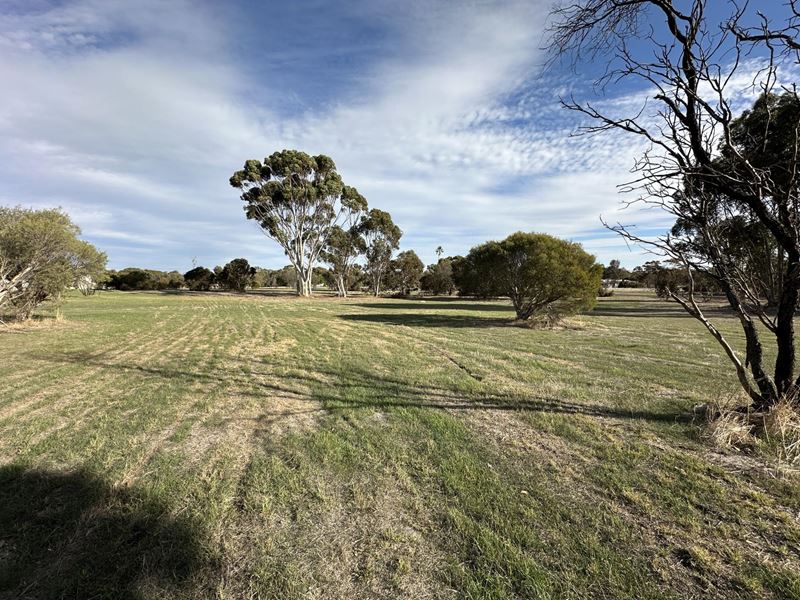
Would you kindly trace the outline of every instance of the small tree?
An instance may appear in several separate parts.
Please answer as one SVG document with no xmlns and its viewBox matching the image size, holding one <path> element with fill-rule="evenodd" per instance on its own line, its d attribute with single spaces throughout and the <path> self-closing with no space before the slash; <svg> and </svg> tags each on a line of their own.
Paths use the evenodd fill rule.
<svg viewBox="0 0 800 600">
<path fill-rule="evenodd" d="M 370 281 L 370 285 L 374 295 L 378 296 L 380 292 L 382 279 L 389 268 L 393 252 L 398 247 L 402 232 L 393 222 L 389 213 L 378 209 L 371 209 L 368 214 L 364 215 L 357 229 L 358 233 L 364 237 L 365 243 L 366 266 L 365 270 Z"/>
<path fill-rule="evenodd" d="M 614 259 L 610 261 L 609 265 L 604 268 L 602 278 L 609 280 L 619 280 L 624 279 L 630 276 L 630 272 L 626 269 L 622 267 L 619 260 Z"/>
<path fill-rule="evenodd" d="M 105 254 L 99 251 L 90 243 L 84 241 L 80 241 L 75 246 L 75 250 L 72 259 L 72 268 L 75 278 L 73 284 L 84 296 L 89 296 L 94 294 L 98 285 L 106 281 L 106 268 L 107 258 Z"/>
<path fill-rule="evenodd" d="M 592 308 L 595 302 L 603 267 L 595 262 L 595 257 L 585 252 L 579 244 L 569 242 L 544 234 L 516 232 L 501 242 L 489 242 L 471 250 L 466 260 L 476 269 L 475 277 L 491 281 L 493 295 L 502 295 L 510 297 L 518 319 L 528 320 L 534 317 L 544 317 L 553 322 L 563 316 Z"/>
<path fill-rule="evenodd" d="M 421 277 L 424 271 L 424 264 L 413 250 L 407 250 L 398 254 L 397 258 L 392 261 L 392 270 L 396 273 L 397 279 L 397 288 L 402 295 L 408 295 L 415 289 L 419 287 Z"/>
<path fill-rule="evenodd" d="M 255 274 L 255 268 L 251 267 L 246 259 L 242 258 L 238 258 L 231 261 L 224 266 L 218 280 L 220 284 L 228 288 L 237 292 L 244 292 L 247 287 L 251 285 Z"/>
<path fill-rule="evenodd" d="M 247 160 L 243 168 L 229 179 L 232 186 L 242 190 L 241 199 L 246 203 L 245 210 L 248 219 L 255 220 L 266 235 L 280 244 L 296 271 L 298 295 L 305 296 L 311 295 L 313 269 L 325 247 L 333 228 L 344 223 L 355 223 L 368 206 L 366 200 L 355 188 L 344 185 L 332 159 L 324 155 L 312 156 L 296 150 L 284 150 L 272 154 L 262 162 L 255 160 Z"/>
<path fill-rule="evenodd" d="M 453 276 L 452 258 L 440 258 L 437 264 L 428 266 L 420 281 L 420 285 L 421 289 L 435 295 L 451 295 L 455 287 Z"/>
<path fill-rule="evenodd" d="M 211 286 L 215 281 L 215 276 L 212 271 L 202 266 L 198 266 L 185 273 L 183 277 L 186 285 L 188 286 L 190 290 L 199 291 L 206 291 L 210 290 Z"/>
<path fill-rule="evenodd" d="M 93 278 L 104 272 L 106 257 L 87 242 L 79 240 L 80 229 L 73 223 L 67 214 L 59 210 L 38 210 L 0 207 L 0 308 L 11 305 L 19 319 L 28 319 L 42 301 L 59 299 L 67 287 L 75 285 L 84 278 Z"/>
<path fill-rule="evenodd" d="M 352 226 L 347 229 L 337 226 L 331 230 L 325 249 L 320 257 L 331 266 L 331 278 L 337 290 L 337 294 L 342 297 L 346 297 L 352 269 L 356 258 L 365 252 L 366 248 L 365 242 L 357 227 Z"/>
</svg>

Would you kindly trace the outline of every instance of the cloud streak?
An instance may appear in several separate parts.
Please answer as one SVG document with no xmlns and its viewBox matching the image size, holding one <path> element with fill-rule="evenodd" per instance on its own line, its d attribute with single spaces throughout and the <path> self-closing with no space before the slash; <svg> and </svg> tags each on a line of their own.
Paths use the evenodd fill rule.
<svg viewBox="0 0 800 600">
<path fill-rule="evenodd" d="M 112 267 L 137 266 L 186 270 L 194 259 L 210 267 L 243 255 L 256 264 L 275 267 L 287 263 L 281 251 L 246 220 L 228 178 L 247 158 L 260 158 L 284 147 L 333 156 L 346 182 L 359 188 L 373 205 L 390 211 L 404 231 L 403 248 L 414 248 L 426 262 L 434 262 L 434 249 L 441 244 L 448 254 L 465 253 L 471 245 L 521 229 L 542 231 L 578 240 L 605 261 L 618 256 L 630 264 L 638 260 L 617 237 L 599 227 L 600 213 L 615 221 L 620 209 L 616 186 L 625 181 L 639 146 L 634 140 L 570 137 L 575 118 L 558 107 L 558 96 L 576 83 L 554 73 L 542 77 L 539 46 L 549 1 L 408 2 L 401 11 L 391 2 L 357 2 L 332 14 L 332 4 L 312 0 L 267 12 L 258 5 L 187 2 L 74 0 L 62 3 L 30 2 L 0 14 L 0 78 L 6 89 L 0 101 L 0 198 L 4 203 L 64 207 L 82 227 L 85 237 L 109 252 Z M 640 221 L 656 228 L 667 224 L 646 212 Z"/>
</svg>

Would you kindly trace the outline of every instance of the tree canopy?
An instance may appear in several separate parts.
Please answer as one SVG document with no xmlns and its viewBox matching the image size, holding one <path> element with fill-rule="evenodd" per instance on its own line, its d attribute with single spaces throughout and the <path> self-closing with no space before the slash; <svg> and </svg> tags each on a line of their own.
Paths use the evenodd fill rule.
<svg viewBox="0 0 800 600">
<path fill-rule="evenodd" d="M 424 264 L 414 250 L 407 250 L 399 253 L 395 259 L 391 261 L 390 267 L 394 280 L 391 287 L 398 290 L 403 295 L 408 295 L 415 289 L 419 287 L 421 278 L 424 271 Z"/>
<path fill-rule="evenodd" d="M 247 287 L 251 286 L 256 272 L 255 268 L 250 266 L 249 262 L 243 258 L 238 258 L 231 261 L 225 265 L 217 279 L 218 283 L 232 290 L 239 292 L 243 292 Z"/>
<path fill-rule="evenodd" d="M 25 319 L 30 317 L 37 306 L 46 300 L 59 299 L 67 287 L 85 285 L 87 280 L 94 282 L 100 279 L 105 271 L 106 255 L 87 242 L 79 239 L 80 230 L 65 212 L 58 209 L 35 210 L 18 207 L 0 207 L 0 309 L 10 305 L 18 318 Z"/>
<path fill-rule="evenodd" d="M 471 271 L 467 279 L 471 283 L 478 281 L 482 282 L 478 289 L 485 295 L 506 296 L 511 299 L 518 319 L 528 320 L 534 317 L 543 317 L 552 320 L 594 307 L 603 267 L 596 263 L 593 255 L 586 253 L 580 245 L 543 234 L 518 232 L 499 242 L 491 241 L 473 248 L 466 258 L 466 268 Z"/>
</svg>

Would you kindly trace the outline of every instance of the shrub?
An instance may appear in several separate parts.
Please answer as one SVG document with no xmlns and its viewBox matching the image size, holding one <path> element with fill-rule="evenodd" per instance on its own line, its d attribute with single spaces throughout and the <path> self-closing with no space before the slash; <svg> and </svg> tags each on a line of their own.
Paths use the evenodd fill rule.
<svg viewBox="0 0 800 600">
<path fill-rule="evenodd" d="M 585 252 L 579 244 L 569 242 L 544 234 L 518 232 L 499 242 L 488 242 L 472 249 L 461 266 L 460 279 L 464 289 L 474 290 L 479 295 L 508 296 L 511 300 L 519 320 L 542 318 L 549 322 L 554 322 L 566 315 L 589 309 L 594 306 L 602 272 L 602 266 L 595 262 L 595 257 Z"/>
<path fill-rule="evenodd" d="M 59 299 L 67 287 L 78 286 L 90 287 L 87 282 L 100 280 L 105 269 L 106 255 L 87 242 L 78 239 L 80 230 L 63 211 L 51 209 L 40 210 L 0 207 L 0 307 L 11 306 L 19 319 L 28 319 L 37 306 L 46 300 Z"/>
<path fill-rule="evenodd" d="M 183 278 L 185 283 L 191 290 L 200 291 L 208 291 L 213 283 L 215 282 L 215 276 L 213 272 L 205 267 L 200 266 L 192 269 L 184 274 Z"/>
<path fill-rule="evenodd" d="M 243 292 L 247 287 L 251 285 L 256 272 L 255 268 L 251 267 L 246 259 L 242 258 L 237 258 L 225 265 L 217 279 L 218 283 L 232 290 L 239 292 Z"/>
</svg>

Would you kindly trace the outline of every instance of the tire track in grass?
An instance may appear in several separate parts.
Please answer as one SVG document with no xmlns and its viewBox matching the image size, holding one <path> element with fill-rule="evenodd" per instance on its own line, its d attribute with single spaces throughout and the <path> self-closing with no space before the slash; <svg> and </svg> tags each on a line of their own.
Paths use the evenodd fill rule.
<svg viewBox="0 0 800 600">
<path fill-rule="evenodd" d="M 136 357 L 148 363 L 153 357 L 184 343 L 197 328 L 199 317 L 195 315 L 187 322 L 171 328 L 167 322 L 153 329 L 140 328 L 138 332 L 125 336 L 122 342 L 112 342 L 99 352 L 92 353 L 94 357 L 102 357 L 102 364 L 86 368 L 67 379 L 63 379 L 40 395 L 36 407 L 28 411 L 24 418 L 14 420 L 13 431 L 17 442 L 27 440 L 24 446 L 29 448 L 49 435 L 65 429 L 65 425 L 72 425 L 70 433 L 73 438 L 82 434 L 84 430 L 93 426 L 87 417 L 101 410 L 107 412 L 110 406 L 124 401 L 137 391 L 129 384 L 132 372 L 124 370 L 114 375 L 110 368 L 126 359 Z M 98 402 L 93 392 L 88 399 L 85 392 L 91 390 L 103 389 L 104 402 Z M 42 417 L 45 412 L 56 412 L 52 418 Z M 163 341 L 169 335 L 173 340 L 164 346 Z M 140 331 L 145 331 L 148 335 L 140 336 Z M 9 442 L 14 442 L 7 436 L 3 437 Z M 75 364 L 82 365 L 83 361 L 77 360 Z M 29 426 L 21 427 L 20 422 Z M 36 433 L 37 428 L 42 430 Z"/>
</svg>

